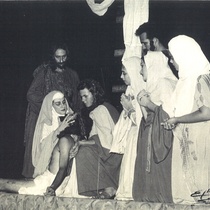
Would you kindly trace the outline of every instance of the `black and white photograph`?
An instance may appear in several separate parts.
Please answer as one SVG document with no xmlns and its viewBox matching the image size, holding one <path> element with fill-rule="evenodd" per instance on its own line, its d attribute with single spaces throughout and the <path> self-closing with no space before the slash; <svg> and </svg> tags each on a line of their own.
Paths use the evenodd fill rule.
<svg viewBox="0 0 210 210">
<path fill-rule="evenodd" d="M 210 0 L 0 0 L 0 117 L 0 210 L 12 209 L 16 210 L 75 209 L 81 210 L 116 209 L 149 209 L 183 210 L 187 209 L 204 210 L 210 209 L 210 29 Z"/>
</svg>

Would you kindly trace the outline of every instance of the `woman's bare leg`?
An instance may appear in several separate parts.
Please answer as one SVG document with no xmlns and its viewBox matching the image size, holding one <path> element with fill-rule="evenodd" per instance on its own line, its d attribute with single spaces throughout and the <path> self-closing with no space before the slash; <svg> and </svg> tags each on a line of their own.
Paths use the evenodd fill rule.
<svg viewBox="0 0 210 210">
<path fill-rule="evenodd" d="M 49 166 L 49 171 L 54 174 L 58 174 L 57 173 L 59 169 L 59 165 L 60 153 L 58 144 L 57 144 L 54 149 L 52 155 L 51 160 Z"/>
</svg>

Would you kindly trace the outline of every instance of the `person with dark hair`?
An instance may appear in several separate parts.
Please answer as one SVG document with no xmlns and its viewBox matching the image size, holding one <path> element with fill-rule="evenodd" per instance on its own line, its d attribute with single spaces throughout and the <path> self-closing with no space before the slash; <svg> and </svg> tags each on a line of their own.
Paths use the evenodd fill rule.
<svg viewBox="0 0 210 210">
<path fill-rule="evenodd" d="M 157 25 L 152 23 L 147 22 L 139 26 L 135 33 L 137 37 L 138 36 L 139 36 L 142 46 L 145 55 L 149 50 L 154 51 L 161 51 L 166 49 L 167 43 L 168 42 L 164 42 L 164 37 L 163 39 L 162 35 L 160 31 L 160 28 L 157 28 Z"/>
<path fill-rule="evenodd" d="M 161 51 L 168 59 L 168 65 L 172 71 L 174 75 L 178 78 L 178 74 L 176 69 L 175 68 L 169 61 L 171 57 L 171 55 L 167 48 L 168 39 L 165 34 L 163 36 L 163 30 L 155 24 L 153 23 L 148 22 L 139 26 L 135 33 L 136 36 L 139 36 L 141 44 L 142 44 L 142 54 L 145 55 L 146 55 L 148 51 Z"/>
<path fill-rule="evenodd" d="M 34 78 L 32 83 L 27 93 L 28 106 L 27 108 L 25 124 L 25 132 L 24 137 L 25 151 L 23 168 L 22 175 L 27 178 L 32 178 L 34 171 L 34 167 L 32 163 L 32 148 L 34 131 L 36 123 L 38 117 L 42 102 L 45 96 L 50 92 L 54 90 L 61 91 L 65 96 L 71 108 L 76 112 L 81 109 L 81 101 L 77 90 L 77 86 L 79 83 L 79 78 L 77 73 L 66 65 L 68 60 L 69 52 L 68 47 L 64 44 L 60 43 L 53 46 L 50 60 L 42 64 L 35 70 L 33 74 Z"/>
<path fill-rule="evenodd" d="M 88 79 L 81 82 L 78 87 L 82 101 L 86 107 L 81 110 L 81 115 L 83 119 L 86 130 L 86 135 L 87 139 L 79 141 L 80 148 L 75 158 L 76 160 L 76 169 L 78 184 L 78 194 L 88 196 L 93 196 L 96 198 L 112 198 L 115 194 L 118 184 L 119 172 L 121 161 L 122 156 L 114 153 L 110 153 L 110 149 L 112 144 L 113 137 L 112 133 L 116 122 L 117 122 L 119 115 L 118 111 L 109 103 L 105 99 L 105 93 L 100 84 L 96 80 Z"/>
</svg>

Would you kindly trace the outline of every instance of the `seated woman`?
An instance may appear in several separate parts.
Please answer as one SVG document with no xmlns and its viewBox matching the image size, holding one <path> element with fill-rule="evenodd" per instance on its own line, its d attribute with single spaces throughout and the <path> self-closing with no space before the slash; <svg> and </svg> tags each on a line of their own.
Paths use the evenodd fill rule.
<svg viewBox="0 0 210 210">
<path fill-rule="evenodd" d="M 0 179 L 0 189 L 3 190 L 15 192 L 19 192 L 21 194 L 26 194 L 43 195 L 49 185 L 53 183 L 54 190 L 58 188 L 62 181 L 61 177 L 66 176 L 66 170 L 68 162 L 70 149 L 74 146 L 74 141 L 73 137 L 69 134 L 63 134 L 66 130 L 75 120 L 75 115 L 69 107 L 67 101 L 64 97 L 63 93 L 57 91 L 53 91 L 46 95 L 43 101 L 41 109 L 36 126 L 34 137 L 33 154 L 33 163 L 35 167 L 35 174 L 36 178 L 30 181 L 22 180 L 10 180 Z M 75 127 L 72 131 L 73 134 L 79 133 Z M 65 119 L 61 123 L 61 117 Z M 68 115 L 65 117 L 66 113 Z"/>
<path fill-rule="evenodd" d="M 146 84 L 146 90 L 142 90 L 138 95 L 137 99 L 140 106 L 145 108 L 146 112 L 143 112 L 143 117 L 141 121 L 138 138 L 137 149 L 137 155 L 135 165 L 133 188 L 133 196 L 135 201 L 148 202 L 158 202 L 165 203 L 172 202 L 171 183 L 171 160 L 172 154 L 173 136 L 172 132 L 164 130 L 160 124 L 162 120 L 168 117 L 170 113 L 169 104 L 170 100 L 169 99 L 175 88 L 177 80 L 168 66 L 167 59 L 162 52 L 148 52 L 146 56 L 142 60 L 141 66 L 142 64 L 141 74 Z"/>
<path fill-rule="evenodd" d="M 78 185 L 78 193 L 81 195 L 90 196 L 94 196 L 97 198 L 110 198 L 114 196 L 116 192 L 118 186 L 118 182 L 119 170 L 121 162 L 121 155 L 112 153 L 110 153 L 110 149 L 112 144 L 113 136 L 113 130 L 116 122 L 117 122 L 119 115 L 116 109 L 109 103 L 105 101 L 105 95 L 104 91 L 98 82 L 91 79 L 86 79 L 88 80 L 81 81 L 78 87 L 82 101 L 85 106 L 81 113 L 82 119 L 84 119 L 85 130 L 87 139 L 78 142 L 80 146 L 79 150 L 75 158 L 76 162 L 76 170 Z M 68 186 L 71 188 L 71 185 Z"/>
<path fill-rule="evenodd" d="M 35 168 L 33 178 L 44 173 L 48 167 L 51 158 L 52 152 L 59 139 L 63 141 L 63 139 L 67 139 L 71 142 L 73 140 L 70 134 L 66 135 L 62 133 L 68 128 L 70 124 L 70 120 L 75 118 L 76 114 L 73 115 L 73 112 L 69 106 L 67 101 L 64 97 L 63 93 L 56 91 L 51 91 L 45 98 L 42 105 L 38 119 L 36 125 L 34 134 L 32 150 L 32 162 Z M 65 119 L 61 122 L 61 119 L 66 115 L 67 115 Z"/>
<path fill-rule="evenodd" d="M 206 199 L 206 193 L 210 187 L 210 152 L 210 145 L 209 141 L 210 131 L 210 105 L 209 96 L 210 78 L 209 73 L 210 67 L 209 62 L 196 41 L 190 37 L 184 35 L 180 35 L 173 38 L 169 43 L 169 49 L 173 57 L 170 61 L 177 65 L 178 69 L 179 79 L 174 93 L 171 98 L 174 100 L 174 114 L 172 118 L 163 123 L 163 126 L 168 129 L 173 129 L 174 136 L 174 140 L 172 162 L 172 185 L 173 201 L 176 203 L 194 203 L 201 199 L 202 200 Z"/>
</svg>

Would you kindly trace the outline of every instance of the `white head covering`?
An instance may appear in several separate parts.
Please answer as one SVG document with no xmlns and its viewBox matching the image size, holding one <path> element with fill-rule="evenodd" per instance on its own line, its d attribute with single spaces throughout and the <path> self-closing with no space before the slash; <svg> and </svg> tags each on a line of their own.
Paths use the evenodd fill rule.
<svg viewBox="0 0 210 210">
<path fill-rule="evenodd" d="M 42 173 L 44 169 L 48 166 L 48 162 L 51 156 L 52 151 L 57 141 L 56 139 L 52 139 L 53 135 L 51 135 L 53 131 L 54 131 L 58 128 L 59 124 L 59 116 L 62 116 L 61 115 L 57 113 L 54 109 L 52 105 L 53 100 L 57 99 L 64 98 L 64 94 L 58 91 L 52 91 L 46 95 L 43 101 L 42 105 L 36 125 L 34 134 L 32 150 L 32 162 L 35 167 L 35 171 L 40 171 L 36 173 L 36 175 Z M 66 99 L 67 108 L 67 112 L 65 113 L 73 112 L 70 108 Z"/>
<path fill-rule="evenodd" d="M 169 45 L 169 50 L 174 58 L 174 59 L 179 66 L 179 79 L 174 93 L 172 98 L 174 105 L 174 115 L 179 116 L 187 114 L 191 112 L 193 107 L 194 97 L 197 79 L 199 75 L 205 74 L 209 74 L 209 62 L 203 53 L 200 47 L 196 41 L 190 37 L 183 35 L 179 35 L 170 40 Z"/>
<path fill-rule="evenodd" d="M 175 88 L 177 81 L 177 79 L 172 72 L 168 64 L 168 58 L 161 52 L 155 52 L 149 51 L 145 57 L 144 56 L 145 63 L 147 70 L 147 74 L 146 91 L 150 93 L 150 97 L 153 102 L 157 105 L 162 105 L 163 109 L 170 115 L 172 114 L 173 108 L 171 103 L 170 102 L 170 98 Z"/>
<path fill-rule="evenodd" d="M 60 99 L 64 98 L 64 94 L 61 92 L 57 91 L 53 96 L 52 101 L 54 101 L 56 99 Z"/>
<path fill-rule="evenodd" d="M 126 92 L 127 93 L 124 94 L 133 96 L 134 98 L 132 101 L 133 106 L 135 110 L 136 116 L 136 123 L 137 127 L 136 134 L 136 139 L 138 136 L 138 130 L 140 123 L 142 115 L 142 113 L 140 109 L 140 107 L 136 99 L 137 96 L 139 92 L 143 89 L 145 89 L 145 83 L 140 73 L 141 65 L 140 67 L 141 62 L 140 58 L 135 56 L 123 60 L 122 62 L 130 78 L 130 80 L 131 84 L 127 87 Z M 125 148 L 127 138 L 129 138 L 128 135 L 133 122 L 127 117 L 128 118 L 123 117 L 126 115 L 124 110 L 123 110 L 116 125 L 115 126 L 113 133 L 113 142 L 112 147 L 110 151 L 112 152 L 123 153 Z"/>
<path fill-rule="evenodd" d="M 134 56 L 127 59 L 124 59 L 122 62 L 130 78 L 130 80 L 131 84 L 127 87 L 126 92 L 125 94 L 127 95 L 131 94 L 130 95 L 134 96 L 133 104 L 134 108 L 136 111 L 136 122 L 138 126 L 139 126 L 142 115 L 139 104 L 138 103 L 136 99 L 138 94 L 141 90 L 145 88 L 145 83 L 143 80 L 142 76 L 140 75 L 141 65 L 141 59 L 138 57 Z"/>
</svg>

